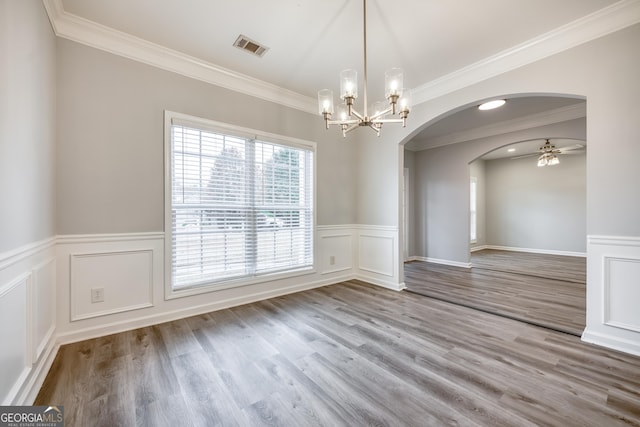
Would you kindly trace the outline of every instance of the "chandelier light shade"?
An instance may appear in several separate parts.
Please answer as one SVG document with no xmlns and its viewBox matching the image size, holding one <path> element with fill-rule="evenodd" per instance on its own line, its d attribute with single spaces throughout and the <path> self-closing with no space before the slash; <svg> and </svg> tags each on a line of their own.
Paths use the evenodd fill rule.
<svg viewBox="0 0 640 427">
<path fill-rule="evenodd" d="M 354 108 L 355 102 L 358 97 L 358 80 L 356 70 L 348 69 L 340 72 L 340 98 L 343 102 L 337 106 L 335 116 L 334 109 L 333 94 L 331 90 L 325 89 L 318 91 L 318 97 L 319 113 L 323 116 L 327 130 L 332 125 L 340 126 L 344 137 L 351 131 L 361 126 L 367 126 L 374 130 L 379 137 L 383 123 L 399 123 L 406 127 L 406 120 L 411 108 L 411 102 L 410 91 L 404 88 L 404 71 L 399 68 L 392 68 L 385 73 L 385 97 L 388 103 L 378 102 L 369 107 L 367 105 L 367 45 L 366 22 L 366 0 L 363 0 L 364 77 L 363 82 L 363 113 L 359 112 Z M 397 118 L 386 118 L 390 115 Z"/>
<path fill-rule="evenodd" d="M 319 110 L 319 114 L 329 115 L 329 118 L 333 114 L 334 110 L 333 99 L 333 92 L 328 89 L 323 89 L 318 92 Z"/>
</svg>

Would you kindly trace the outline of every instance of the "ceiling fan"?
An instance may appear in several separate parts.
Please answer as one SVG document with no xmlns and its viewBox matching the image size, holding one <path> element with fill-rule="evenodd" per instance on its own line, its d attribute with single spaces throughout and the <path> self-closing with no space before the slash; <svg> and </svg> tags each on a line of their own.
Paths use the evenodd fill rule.
<svg viewBox="0 0 640 427">
<path fill-rule="evenodd" d="M 581 144 L 576 144 L 564 147 L 558 148 L 553 144 L 551 142 L 549 138 L 546 138 L 544 145 L 539 148 L 537 153 L 533 153 L 512 157 L 511 160 L 535 156 L 538 156 L 537 165 L 538 167 L 551 166 L 559 164 L 559 160 L 558 155 L 571 154 L 578 154 L 584 152 L 585 146 Z"/>
</svg>

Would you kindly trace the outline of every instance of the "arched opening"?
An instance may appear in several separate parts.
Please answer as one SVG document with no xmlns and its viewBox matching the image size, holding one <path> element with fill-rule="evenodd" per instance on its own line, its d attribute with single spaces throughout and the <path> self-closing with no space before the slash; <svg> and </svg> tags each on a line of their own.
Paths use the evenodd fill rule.
<svg viewBox="0 0 640 427">
<path fill-rule="evenodd" d="M 472 307 L 579 335 L 585 327 L 586 183 L 586 102 L 576 97 L 538 95 L 509 97 L 506 106 L 492 112 L 478 111 L 476 103 L 455 110 L 430 123 L 404 145 L 403 225 L 405 261 L 404 278 L 407 289 Z M 502 251 L 515 256 L 511 259 L 497 257 L 496 266 L 473 264 L 473 254 L 484 251 Z M 544 167 L 536 166 L 547 137 L 556 147 L 553 153 L 561 164 Z M 562 261 L 578 259 L 577 267 L 566 268 Z M 542 290 L 539 295 L 526 294 L 533 288 Z M 512 263 L 512 271 L 501 267 L 501 263 Z M 474 186 L 476 207 L 472 209 L 472 193 Z M 554 277 L 553 271 L 562 271 L 566 276 Z M 474 237 L 471 220 L 476 215 Z M 518 262 L 527 267 L 517 272 Z M 483 281 L 487 286 L 483 289 L 477 285 Z M 502 310 L 509 302 L 515 305 Z M 567 296 L 564 302 L 557 295 Z"/>
</svg>

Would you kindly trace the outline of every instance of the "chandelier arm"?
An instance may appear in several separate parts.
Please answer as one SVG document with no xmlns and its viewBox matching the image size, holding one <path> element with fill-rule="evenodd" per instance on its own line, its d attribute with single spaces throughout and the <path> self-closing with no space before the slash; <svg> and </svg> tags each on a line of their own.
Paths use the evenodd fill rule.
<svg viewBox="0 0 640 427">
<path fill-rule="evenodd" d="M 383 111 L 376 114 L 370 117 L 370 121 L 380 121 L 385 119 L 378 119 L 378 118 L 383 116 L 391 112 L 392 112 L 393 108 L 391 107 L 389 107 Z"/>
<path fill-rule="evenodd" d="M 343 134 L 345 135 L 355 129 L 359 127 L 359 123 L 355 123 L 357 124 L 352 124 L 351 126 L 344 130 L 343 129 Z"/>
<path fill-rule="evenodd" d="M 401 119 L 378 119 L 374 120 L 374 123 L 401 123 L 404 121 Z"/>
<path fill-rule="evenodd" d="M 352 107 L 351 112 L 351 114 L 355 116 L 360 120 L 358 121 L 365 121 L 366 113 L 366 104 L 365 106 L 365 114 L 363 115 L 358 112 L 354 109 Z M 365 98 L 366 100 L 366 96 L 365 94 Z"/>
<path fill-rule="evenodd" d="M 330 125 L 347 125 L 356 124 L 360 123 L 360 120 L 356 119 L 350 119 L 348 120 L 329 120 L 328 123 Z"/>
<path fill-rule="evenodd" d="M 380 136 L 380 127 L 377 126 L 373 123 L 369 123 L 368 126 L 369 127 L 375 131 L 378 137 Z"/>
</svg>

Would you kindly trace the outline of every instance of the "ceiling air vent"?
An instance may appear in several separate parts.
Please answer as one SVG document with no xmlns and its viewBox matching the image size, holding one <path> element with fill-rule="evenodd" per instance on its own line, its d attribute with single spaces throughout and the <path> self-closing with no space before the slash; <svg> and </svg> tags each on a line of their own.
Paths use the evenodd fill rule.
<svg viewBox="0 0 640 427">
<path fill-rule="evenodd" d="M 253 54 L 257 56 L 262 57 L 266 52 L 269 48 L 241 34 L 236 40 L 233 45 L 238 48 Z"/>
</svg>

